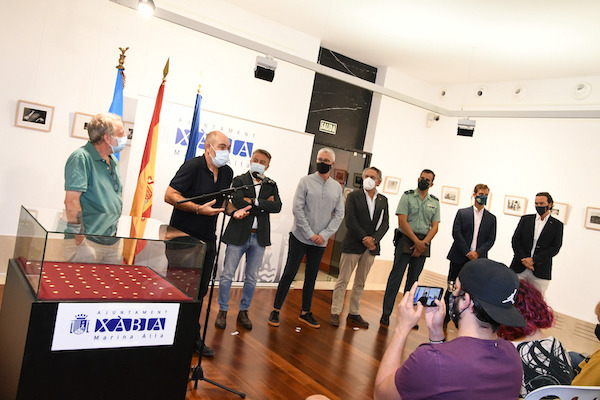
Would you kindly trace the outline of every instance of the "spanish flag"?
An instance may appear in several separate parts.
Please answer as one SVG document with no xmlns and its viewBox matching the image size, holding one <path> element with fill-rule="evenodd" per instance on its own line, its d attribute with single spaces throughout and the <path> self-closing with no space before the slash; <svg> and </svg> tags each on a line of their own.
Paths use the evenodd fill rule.
<svg viewBox="0 0 600 400">
<path fill-rule="evenodd" d="M 169 61 L 168 59 L 163 72 L 163 79 L 159 89 L 151 122 L 141 163 L 140 173 L 138 178 L 137 185 L 130 214 L 132 218 L 130 237 L 135 238 L 143 237 L 147 220 L 151 215 L 153 196 L 156 161 L 157 142 L 159 129 L 159 120 L 167 74 L 168 74 Z M 126 264 L 133 264 L 136 255 L 145 247 L 146 240 L 127 240 L 124 247 L 124 258 Z"/>
</svg>

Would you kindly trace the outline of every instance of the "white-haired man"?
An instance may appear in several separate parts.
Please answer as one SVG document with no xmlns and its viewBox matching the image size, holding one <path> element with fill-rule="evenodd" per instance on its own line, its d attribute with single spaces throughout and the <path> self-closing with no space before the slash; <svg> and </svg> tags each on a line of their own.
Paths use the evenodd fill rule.
<svg viewBox="0 0 600 400">
<path fill-rule="evenodd" d="M 335 161 L 335 152 L 329 148 L 321 148 L 317 154 L 317 171 L 301 179 L 297 187 L 293 204 L 294 223 L 290 232 L 288 254 L 285 268 L 277 289 L 274 304 L 274 309 L 270 315 L 268 323 L 272 326 L 279 326 L 279 312 L 287 295 L 291 284 L 298 270 L 303 257 L 306 256 L 306 262 L 304 282 L 302 297 L 302 308 L 299 320 L 313 328 L 319 328 L 321 324 L 311 315 L 311 304 L 315 283 L 321 260 L 328 240 L 338 229 L 344 217 L 344 205 L 341 187 L 337 181 L 330 177 L 331 169 Z"/>
</svg>

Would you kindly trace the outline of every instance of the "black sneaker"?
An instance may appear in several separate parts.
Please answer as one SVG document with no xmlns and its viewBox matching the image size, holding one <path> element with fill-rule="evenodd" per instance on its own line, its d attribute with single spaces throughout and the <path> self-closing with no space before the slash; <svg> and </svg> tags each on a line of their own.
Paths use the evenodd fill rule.
<svg viewBox="0 0 600 400">
<path fill-rule="evenodd" d="M 273 310 L 270 315 L 269 319 L 268 320 L 268 324 L 275 327 L 278 327 L 280 323 L 279 320 L 279 311 L 275 310 Z"/>
<path fill-rule="evenodd" d="M 389 316 L 385 315 L 382 315 L 380 321 L 380 325 L 384 327 L 388 327 L 389 325 Z"/>
<path fill-rule="evenodd" d="M 202 342 L 200 341 L 196 341 L 195 346 L 195 350 L 197 353 L 201 353 L 203 357 L 211 357 L 215 355 L 215 351 L 213 349 L 206 345 L 202 346 Z"/>
<path fill-rule="evenodd" d="M 298 319 L 311 327 L 316 329 L 320 328 L 320 325 L 318 321 L 312 316 L 312 312 L 308 312 L 305 314 L 301 314 Z"/>
<path fill-rule="evenodd" d="M 366 329 L 367 328 L 369 327 L 369 323 L 365 320 L 358 314 L 354 315 L 355 314 L 348 314 L 347 319 L 350 322 L 355 325 Z"/>
<path fill-rule="evenodd" d="M 246 310 L 241 310 L 243 311 L 239 311 L 238 315 L 237 320 L 245 329 L 251 330 L 252 328 L 252 324 L 248 316 L 248 311 Z"/>
</svg>

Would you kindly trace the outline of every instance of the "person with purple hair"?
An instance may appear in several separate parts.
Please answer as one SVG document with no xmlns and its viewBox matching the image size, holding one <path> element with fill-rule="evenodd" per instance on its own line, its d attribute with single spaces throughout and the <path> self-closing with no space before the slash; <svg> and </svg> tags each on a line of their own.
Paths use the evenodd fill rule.
<svg viewBox="0 0 600 400">
<path fill-rule="evenodd" d="M 498 336 L 513 342 L 522 359 L 523 367 L 523 384 L 520 396 L 525 397 L 528 393 L 540 387 L 551 385 L 570 385 L 573 375 L 570 359 L 562 343 L 557 339 L 544 333 L 543 329 L 552 327 L 555 320 L 552 309 L 546 303 L 541 292 L 529 281 L 521 280 L 514 305 L 526 320 L 526 327 L 511 327 L 502 325 L 498 331 Z"/>
</svg>

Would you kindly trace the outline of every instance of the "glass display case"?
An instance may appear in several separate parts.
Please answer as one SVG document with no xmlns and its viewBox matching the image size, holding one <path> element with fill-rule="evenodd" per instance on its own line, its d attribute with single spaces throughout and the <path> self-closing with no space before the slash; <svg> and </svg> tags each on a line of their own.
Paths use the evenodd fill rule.
<svg viewBox="0 0 600 400">
<path fill-rule="evenodd" d="M 154 219 L 137 219 L 122 215 L 88 214 L 67 217 L 63 210 L 34 207 L 21 207 L 14 256 L 9 262 L 0 313 L 0 347 L 4 351 L 0 361 L 0 399 L 23 399 L 42 398 L 52 400 L 79 397 L 90 399 L 123 398 L 185 398 L 194 345 L 199 335 L 199 319 L 202 302 L 197 296 L 205 250 L 203 242 Z"/>
<path fill-rule="evenodd" d="M 204 243 L 170 226 L 151 218 L 134 218 L 129 216 L 93 213 L 80 215 L 76 223 L 68 223 L 64 210 L 35 207 L 21 207 L 14 255 L 14 259 L 27 279 L 37 301 L 58 300 L 93 301 L 183 301 L 196 299 L 205 248 Z"/>
</svg>

